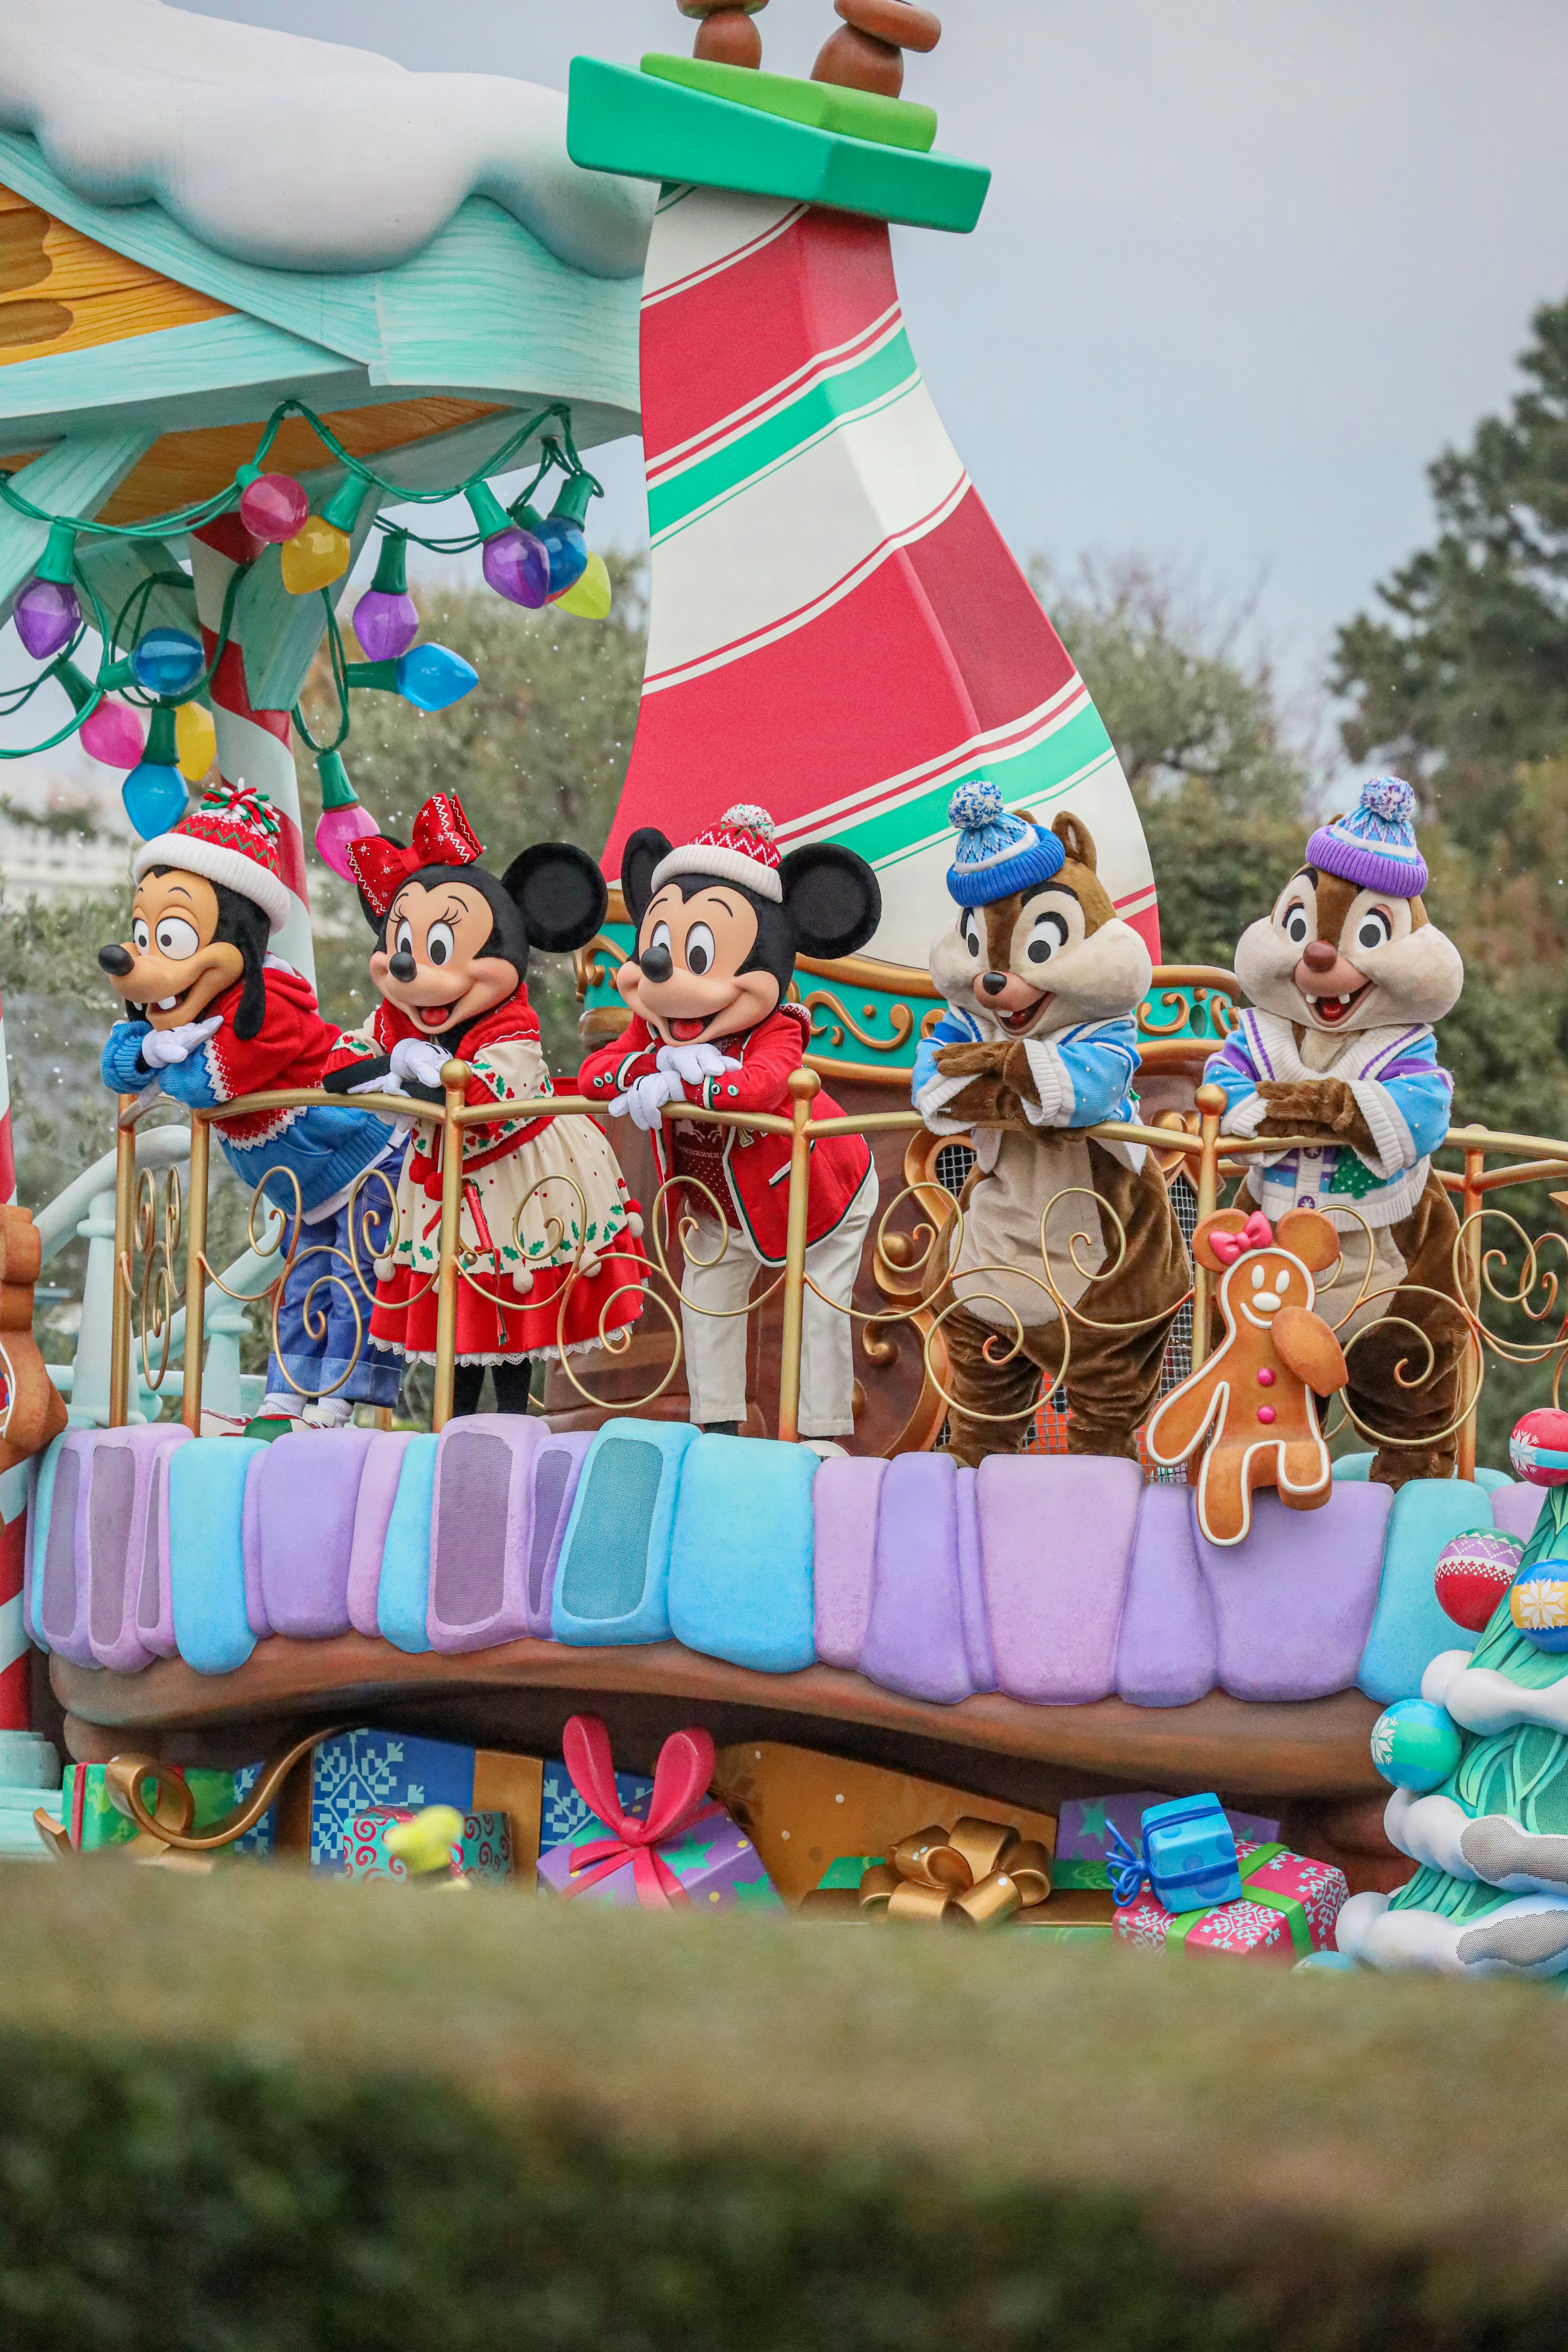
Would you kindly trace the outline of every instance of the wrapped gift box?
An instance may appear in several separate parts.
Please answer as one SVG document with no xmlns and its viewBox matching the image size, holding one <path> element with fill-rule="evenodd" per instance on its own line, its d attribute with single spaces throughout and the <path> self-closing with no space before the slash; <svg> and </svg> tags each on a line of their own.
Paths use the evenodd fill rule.
<svg viewBox="0 0 1568 2352">
<path fill-rule="evenodd" d="M 543 1764 L 539 1844 L 541 1856 L 556 1847 L 582 1843 L 608 1835 L 605 1824 L 594 1813 L 584 1797 L 574 1787 L 563 1762 L 547 1761 Z M 616 1791 L 624 1814 L 646 1821 L 654 1784 L 650 1778 L 616 1771 L 615 1777 Z"/>
<path fill-rule="evenodd" d="M 711 1738 L 699 1727 L 677 1733 L 664 1742 L 652 1780 L 615 1772 L 607 1729 L 596 1717 L 573 1717 L 563 1728 L 563 1766 L 548 1768 L 541 1833 L 552 1840 L 538 1858 L 539 1883 L 562 1896 L 629 1908 L 780 1906 L 780 1901 L 751 1839 L 708 1791 L 716 1764 Z"/>
<path fill-rule="evenodd" d="M 1237 1840 L 1243 1891 L 1240 1900 L 1205 1910 L 1177 1915 L 1164 1909 L 1146 1885 L 1131 1903 L 1115 1907 L 1115 1934 L 1129 1943 L 1149 1948 L 1215 1952 L 1290 1962 L 1312 1951 L 1332 1948 L 1335 1925 L 1349 1891 L 1344 1874 L 1333 1865 L 1295 1854 L 1281 1845 Z"/>
<path fill-rule="evenodd" d="M 1170 1801 L 1167 1791 L 1119 1792 L 1100 1798 L 1064 1800 L 1060 1809 L 1055 1852 L 1058 1859 L 1105 1860 L 1110 1850 L 1112 1827 L 1136 1851 L 1141 1844 L 1143 1812 L 1149 1808 Z M 1278 1841 L 1279 1822 L 1226 1808 L 1226 1818 L 1238 1841 L 1246 1839 L 1258 1844 Z M 1059 1875 L 1054 1873 L 1054 1883 L 1060 1884 Z"/>
<path fill-rule="evenodd" d="M 505 1811 L 486 1811 L 464 1815 L 460 1836 L 449 1846 L 449 1867 L 443 1876 L 498 1885 L 510 1882 L 513 1865 L 510 1823 Z M 363 1809 L 351 1817 L 340 1867 L 341 1874 L 353 1879 L 371 1881 L 409 1880 L 411 1875 L 404 1859 L 387 1853 L 385 1842 L 389 1831 L 416 1818 L 416 1808 L 384 1806 Z"/>
<path fill-rule="evenodd" d="M 132 1843 L 141 1834 L 133 1822 L 113 1806 L 107 1790 L 103 1763 L 72 1764 L 65 1769 L 59 1803 L 59 1817 L 68 1832 L 71 1846 L 85 1852 Z M 231 1810 L 236 1801 L 236 1773 L 210 1768 L 174 1768 L 189 1789 L 195 1808 L 194 1828 L 198 1831 L 211 1827 Z"/>
<path fill-rule="evenodd" d="M 711 1805 L 696 1821 L 655 1849 L 677 1880 L 688 1904 L 698 1908 L 744 1906 L 783 1908 L 752 1842 L 718 1805 Z M 594 1864 L 581 1864 L 576 1857 L 609 1835 L 605 1824 L 589 1813 L 582 1829 L 540 1855 L 539 1882 L 557 1894 L 622 1907 L 638 1907 L 639 1899 L 630 1856 L 587 1885 L 574 1883 L 594 1875 Z M 637 1818 L 646 1818 L 647 1800 Z"/>
<path fill-rule="evenodd" d="M 464 1816 L 488 1812 L 508 1816 L 512 1866 L 527 1885 L 539 1847 L 544 1768 L 540 1759 L 380 1730 L 353 1730 L 321 1741 L 312 1759 L 310 1859 L 312 1869 L 341 1875 L 352 1825 L 356 1819 L 384 1808 L 416 1812 L 430 1804 L 448 1804 Z M 271 1853 L 276 1819 L 270 1811 L 235 1844 L 237 1852 Z M 262 1768 L 253 1764 L 233 1777 L 237 1798 L 246 1795 Z"/>
</svg>

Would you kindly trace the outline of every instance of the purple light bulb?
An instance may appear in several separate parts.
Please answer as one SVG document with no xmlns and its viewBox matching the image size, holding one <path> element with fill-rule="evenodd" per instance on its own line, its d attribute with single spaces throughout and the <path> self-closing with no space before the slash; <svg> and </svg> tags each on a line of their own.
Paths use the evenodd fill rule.
<svg viewBox="0 0 1568 2352">
<path fill-rule="evenodd" d="M 373 586 L 360 599 L 353 613 L 353 625 L 365 656 L 372 661 L 395 660 L 407 650 L 417 633 L 420 616 L 408 593 L 391 593 Z"/>
<path fill-rule="evenodd" d="M 485 541 L 481 563 L 487 583 L 495 593 L 520 605 L 533 609 L 542 608 L 550 593 L 550 562 L 545 548 L 532 533 L 513 526 Z"/>
<path fill-rule="evenodd" d="M 51 581 L 35 574 L 21 592 L 14 614 L 17 633 L 27 653 L 37 661 L 51 659 L 69 642 L 80 625 L 80 608 L 75 591 L 68 584 Z"/>
</svg>

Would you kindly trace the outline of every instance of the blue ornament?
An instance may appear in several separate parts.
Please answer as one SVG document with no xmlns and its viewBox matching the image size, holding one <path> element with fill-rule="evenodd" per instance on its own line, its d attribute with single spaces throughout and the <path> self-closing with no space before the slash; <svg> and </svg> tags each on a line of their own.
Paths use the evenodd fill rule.
<svg viewBox="0 0 1568 2352">
<path fill-rule="evenodd" d="M 1396 1701 L 1381 1715 L 1372 1730 L 1371 1757 L 1380 1775 L 1396 1788 L 1423 1795 L 1445 1783 L 1459 1764 L 1462 1744 L 1460 1730 L 1444 1708 L 1418 1697 Z"/>
<path fill-rule="evenodd" d="M 549 602 L 566 593 L 581 577 L 587 564 L 587 551 L 583 525 L 569 516 L 553 513 L 542 524 L 538 536 L 546 551 L 549 566 Z"/>
<path fill-rule="evenodd" d="M 441 710 L 462 699 L 478 683 L 478 672 L 461 656 L 438 644 L 426 643 L 399 656 L 395 666 L 396 692 L 414 708 L 426 714 Z"/>
<path fill-rule="evenodd" d="M 1550 1654 L 1568 1651 L 1568 1560 L 1558 1559 L 1539 1559 L 1521 1569 L 1509 1591 L 1509 1612 L 1513 1626 L 1536 1648 Z"/>
<path fill-rule="evenodd" d="M 138 642 L 131 656 L 131 666 L 138 685 L 148 694 L 164 698 L 183 695 L 194 685 L 206 666 L 201 644 L 184 632 L 167 626 L 148 631 Z"/>
<path fill-rule="evenodd" d="M 143 760 L 127 777 L 122 788 L 122 803 L 134 833 L 142 840 L 149 840 L 171 829 L 184 814 L 188 798 L 187 786 L 177 767 Z"/>
</svg>

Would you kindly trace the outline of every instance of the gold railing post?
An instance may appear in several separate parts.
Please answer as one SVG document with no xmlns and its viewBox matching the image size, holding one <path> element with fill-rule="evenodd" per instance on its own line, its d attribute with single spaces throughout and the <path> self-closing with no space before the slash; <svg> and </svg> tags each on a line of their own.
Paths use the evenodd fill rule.
<svg viewBox="0 0 1568 2352">
<path fill-rule="evenodd" d="M 1464 1152 L 1464 1179 L 1461 1223 L 1466 1229 L 1462 1247 L 1462 1275 L 1467 1300 L 1474 1315 L 1479 1316 L 1481 1248 L 1479 1225 L 1469 1223 L 1481 1209 L 1484 1196 L 1479 1181 L 1485 1169 L 1485 1150 L 1467 1147 Z M 1458 1432 L 1456 1474 L 1460 1479 L 1473 1480 L 1476 1465 L 1479 1404 L 1481 1381 L 1478 1377 L 1471 1406 Z M 1484 1372 L 1484 1352 L 1478 1344 L 1478 1374 Z"/>
<path fill-rule="evenodd" d="M 201 1403 L 205 1337 L 204 1321 L 205 1276 L 204 1264 L 206 1239 L 210 1128 L 206 1118 L 192 1114 L 189 1170 L 182 1421 L 193 1435 L 200 1436 Z"/>
<path fill-rule="evenodd" d="M 1221 1087 L 1207 1083 L 1198 1087 L 1194 1099 L 1200 1117 L 1199 1132 L 1201 1146 L 1197 1176 L 1197 1218 L 1200 1224 L 1217 1206 L 1220 1122 L 1228 1098 Z M 1194 1275 L 1191 1356 L 1192 1370 L 1196 1370 L 1209 1353 L 1209 1337 L 1212 1276 L 1194 1260 Z"/>
<path fill-rule="evenodd" d="M 791 1148 L 784 1288 L 780 1398 L 778 1435 L 784 1442 L 797 1443 L 809 1194 L 811 1102 L 821 1087 L 816 1073 L 803 1067 L 791 1073 L 788 1080 L 794 1131 Z"/>
<path fill-rule="evenodd" d="M 136 1178 L 136 1129 L 127 1117 L 137 1097 L 131 1094 L 118 1097 L 119 1121 L 116 1129 L 114 1267 L 111 1316 L 109 1426 L 122 1427 L 129 1420 L 131 1390 L 132 1244 Z"/>
<path fill-rule="evenodd" d="M 440 1077 L 445 1092 L 445 1108 L 441 1132 L 442 1178 L 437 1303 L 437 1344 L 433 1406 L 433 1427 L 438 1433 L 452 1416 L 455 1392 L 456 1328 L 459 1278 L 458 1257 L 462 1193 L 463 1131 L 457 1118 L 465 1102 L 470 1067 L 456 1058 L 444 1065 Z"/>
</svg>

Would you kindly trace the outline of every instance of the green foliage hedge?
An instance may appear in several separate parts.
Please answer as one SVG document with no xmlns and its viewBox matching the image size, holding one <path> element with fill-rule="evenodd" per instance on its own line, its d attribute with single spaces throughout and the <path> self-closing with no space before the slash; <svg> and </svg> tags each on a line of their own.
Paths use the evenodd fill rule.
<svg viewBox="0 0 1568 2352">
<path fill-rule="evenodd" d="M 333 1886 L 243 1866 L 195 1882 L 112 1864 L 0 1868 L 0 2343 L 16 2352 L 1234 2352 L 1554 2351 L 1568 2334 L 1568 2217 L 1560 2190 L 1568 2143 L 1568 2008 L 1548 1989 L 1328 1979 L 1108 1951 L 1042 1949 L 1019 1930 L 985 1940 L 731 1916 L 670 1921 L 528 1901 Z"/>
</svg>

